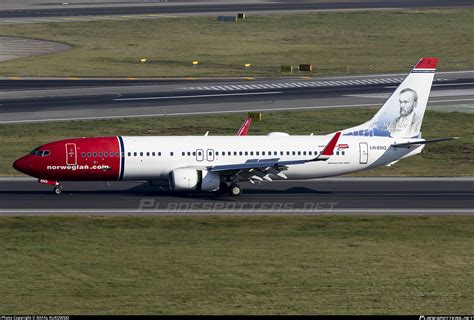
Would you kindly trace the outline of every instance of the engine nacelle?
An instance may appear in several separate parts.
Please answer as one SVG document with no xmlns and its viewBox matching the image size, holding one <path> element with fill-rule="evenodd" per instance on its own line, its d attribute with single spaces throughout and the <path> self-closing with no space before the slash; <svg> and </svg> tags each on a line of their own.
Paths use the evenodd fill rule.
<svg viewBox="0 0 474 320">
<path fill-rule="evenodd" d="M 198 170 L 191 168 L 179 168 L 181 169 L 176 169 L 170 172 L 169 177 L 169 186 L 172 191 L 218 191 L 220 184 L 220 178 L 219 174 L 214 172 L 210 172 L 207 170 Z"/>
</svg>

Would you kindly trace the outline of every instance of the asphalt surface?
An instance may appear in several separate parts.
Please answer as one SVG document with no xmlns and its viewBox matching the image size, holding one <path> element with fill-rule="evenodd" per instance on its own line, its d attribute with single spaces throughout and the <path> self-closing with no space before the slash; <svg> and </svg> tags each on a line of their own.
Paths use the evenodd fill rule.
<svg viewBox="0 0 474 320">
<path fill-rule="evenodd" d="M 0 36 L 0 62 L 3 61 L 29 56 L 40 55 L 68 50 L 71 46 L 64 44 L 55 42 L 32 39 L 4 36 Z"/>
<path fill-rule="evenodd" d="M 164 5 L 158 4 L 151 6 L 122 6 L 82 7 L 46 9 L 38 8 L 33 9 L 3 10 L 0 11 L 0 19 L 38 17 L 66 17 L 103 15 L 126 15 L 149 14 L 184 14 L 232 12 L 251 12 L 286 11 L 330 10 L 357 9 L 411 8 L 416 8 L 473 7 L 472 0 L 443 0 L 385 1 L 361 0 L 363 1 L 345 2 L 334 1 L 322 2 L 294 1 L 259 3 L 232 3 L 230 4 L 220 3 L 201 5 L 190 4 L 184 5 L 178 5 L 168 4 Z"/>
<path fill-rule="evenodd" d="M 362 76 L 303 79 L 299 78 L 239 80 L 235 79 L 209 80 L 120 80 L 116 79 L 96 80 L 87 79 L 83 80 L 0 80 L 0 124 L 28 122 L 45 122 L 49 121 L 173 115 L 186 115 L 259 111 L 297 110 L 339 107 L 379 106 L 403 79 L 401 75 Z M 432 90 L 429 106 L 447 105 L 448 106 L 472 104 L 474 100 L 474 71 L 437 74 Z"/>
<path fill-rule="evenodd" d="M 0 179 L 0 215 L 48 215 L 52 214 L 67 215 L 194 215 L 205 214 L 218 215 L 222 214 L 243 215 L 261 214 L 268 215 L 292 214 L 296 215 L 329 214 L 417 214 L 428 215 L 451 214 L 474 214 L 474 178 L 468 178 L 332 178 L 306 181 L 276 181 L 259 185 L 242 182 L 243 194 L 236 198 L 230 196 L 207 193 L 195 194 L 173 194 L 166 190 L 166 183 L 162 186 L 152 186 L 142 182 L 64 182 L 64 193 L 58 196 L 53 194 L 51 186 L 38 184 L 35 180 L 18 179 L 10 180 Z"/>
</svg>

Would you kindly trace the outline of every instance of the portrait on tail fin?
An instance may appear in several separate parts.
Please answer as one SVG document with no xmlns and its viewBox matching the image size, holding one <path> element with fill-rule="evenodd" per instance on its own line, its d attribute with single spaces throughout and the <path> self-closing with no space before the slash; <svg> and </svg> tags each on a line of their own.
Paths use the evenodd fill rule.
<svg viewBox="0 0 474 320">
<path fill-rule="evenodd" d="M 414 89 L 407 88 L 400 91 L 399 98 L 399 116 L 393 121 L 388 125 L 387 130 L 390 134 L 390 137 L 400 138 L 403 137 L 409 137 L 416 136 L 420 132 L 422 120 L 416 113 L 416 108 L 418 99 L 418 95 Z"/>
</svg>

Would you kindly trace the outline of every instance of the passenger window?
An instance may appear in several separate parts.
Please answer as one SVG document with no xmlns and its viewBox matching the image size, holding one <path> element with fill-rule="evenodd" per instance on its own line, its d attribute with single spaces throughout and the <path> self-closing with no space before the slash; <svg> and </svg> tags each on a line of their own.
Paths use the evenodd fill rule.
<svg viewBox="0 0 474 320">
<path fill-rule="evenodd" d="M 131 152 L 128 152 L 128 157 L 132 156 L 131 155 Z"/>
<path fill-rule="evenodd" d="M 298 151 L 298 155 L 301 155 L 301 151 Z"/>
<path fill-rule="evenodd" d="M 191 152 L 187 152 L 187 156 L 191 156 Z"/>
<path fill-rule="evenodd" d="M 290 155 L 290 151 L 288 151 L 287 150 L 286 155 Z"/>
<path fill-rule="evenodd" d="M 311 155 L 312 155 L 312 151 L 309 151 L 308 154 Z"/>
<path fill-rule="evenodd" d="M 93 154 L 93 157 L 97 157 L 97 153 L 95 151 Z"/>
<path fill-rule="evenodd" d="M 245 152 L 245 156 L 248 156 L 248 152 L 246 150 Z"/>
<path fill-rule="evenodd" d="M 102 157 L 102 152 L 99 152 L 98 155 L 100 157 Z"/>
<path fill-rule="evenodd" d="M 161 152 L 158 152 L 158 156 L 161 156 Z"/>
<path fill-rule="evenodd" d="M 87 155 L 87 157 L 91 157 L 91 152 L 88 152 Z"/>
<path fill-rule="evenodd" d="M 45 156 L 49 156 L 50 154 L 50 150 L 45 150 L 44 152 L 43 150 L 43 156 L 42 154 L 43 158 Z"/>
<path fill-rule="evenodd" d="M 115 153 L 116 157 L 120 157 L 120 156 L 119 152 L 117 152 Z M 123 156 L 123 153 L 122 154 Z"/>
<path fill-rule="evenodd" d="M 282 151 L 280 151 L 280 155 L 282 155 L 283 157 L 284 153 L 283 151 Z"/>
<path fill-rule="evenodd" d="M 175 154 L 172 152 L 170 152 L 170 156 L 173 156 Z"/>
<path fill-rule="evenodd" d="M 251 150 L 250 155 L 253 156 L 253 151 L 252 152 Z"/>
<path fill-rule="evenodd" d="M 152 152 L 152 156 L 155 157 L 155 152 Z"/>
<path fill-rule="evenodd" d="M 185 152 L 182 152 L 182 156 L 185 156 Z"/>
<path fill-rule="evenodd" d="M 147 151 L 146 156 L 149 157 L 150 155 L 149 151 L 148 153 Z"/>
<path fill-rule="evenodd" d="M 228 155 L 229 156 L 231 156 L 231 152 L 229 150 Z"/>
<path fill-rule="evenodd" d="M 108 157 L 108 152 L 104 152 L 104 157 Z"/>
<path fill-rule="evenodd" d="M 83 151 L 81 154 L 82 157 L 85 157 L 86 155 L 85 151 L 84 153 Z"/>
<path fill-rule="evenodd" d="M 303 151 L 303 155 L 306 155 L 306 151 Z"/>
<path fill-rule="evenodd" d="M 140 156 L 143 157 L 143 152 L 140 152 Z"/>
<path fill-rule="evenodd" d="M 134 156 L 136 157 L 137 156 L 137 152 L 134 152 Z"/>
<path fill-rule="evenodd" d="M 297 154 L 296 153 L 295 151 L 292 151 L 292 154 L 293 156 Z"/>
<path fill-rule="evenodd" d="M 196 156 L 196 152 L 192 152 L 192 155 L 195 156 Z"/>
</svg>

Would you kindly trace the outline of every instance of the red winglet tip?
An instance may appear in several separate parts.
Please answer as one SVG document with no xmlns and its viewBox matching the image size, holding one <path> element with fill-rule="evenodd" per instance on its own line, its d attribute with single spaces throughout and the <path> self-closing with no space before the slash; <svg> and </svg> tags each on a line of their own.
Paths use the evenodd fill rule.
<svg viewBox="0 0 474 320">
<path fill-rule="evenodd" d="M 416 64 L 415 69 L 434 69 L 437 67 L 438 59 L 439 58 L 432 57 L 429 57 L 425 58 L 421 58 L 419 62 Z"/>
<path fill-rule="evenodd" d="M 341 132 L 337 132 L 333 137 L 325 148 L 322 153 L 323 156 L 331 156 L 333 153 L 335 147 L 341 134 Z"/>
<path fill-rule="evenodd" d="M 252 120 L 250 116 L 248 116 L 245 121 L 242 125 L 240 129 L 238 131 L 236 135 L 239 136 L 246 136 L 248 133 L 249 128 Z"/>
</svg>

